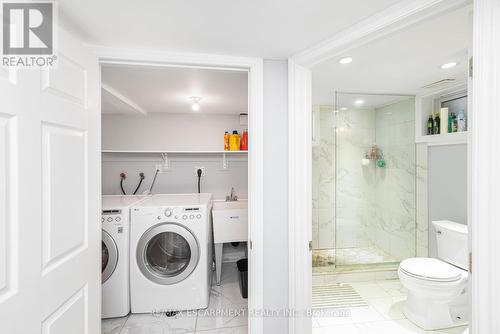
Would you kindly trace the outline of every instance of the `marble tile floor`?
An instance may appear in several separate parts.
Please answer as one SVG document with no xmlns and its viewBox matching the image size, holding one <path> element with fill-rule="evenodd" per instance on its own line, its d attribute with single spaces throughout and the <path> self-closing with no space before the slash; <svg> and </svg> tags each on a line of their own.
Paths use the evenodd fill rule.
<svg viewBox="0 0 500 334">
<path fill-rule="evenodd" d="M 360 296 L 366 300 L 368 307 L 360 307 L 344 308 L 342 312 L 338 312 L 333 314 L 323 311 L 315 314 L 313 318 L 313 334 L 331 334 L 335 333 L 344 334 L 456 334 L 468 334 L 468 330 L 466 326 L 434 331 L 425 331 L 407 320 L 402 310 L 406 296 L 406 292 L 398 280 L 382 280 L 384 281 L 361 282 L 349 283 Z"/>
<path fill-rule="evenodd" d="M 224 263 L 223 268 L 221 286 L 216 286 L 214 276 L 211 292 L 209 307 L 205 310 L 178 313 L 175 317 L 155 316 L 148 314 L 131 314 L 127 317 L 102 320 L 102 334 L 182 334 L 188 333 L 213 334 L 247 334 L 247 300 L 241 297 L 239 285 L 239 274 L 236 267 L 236 263 Z"/>
</svg>

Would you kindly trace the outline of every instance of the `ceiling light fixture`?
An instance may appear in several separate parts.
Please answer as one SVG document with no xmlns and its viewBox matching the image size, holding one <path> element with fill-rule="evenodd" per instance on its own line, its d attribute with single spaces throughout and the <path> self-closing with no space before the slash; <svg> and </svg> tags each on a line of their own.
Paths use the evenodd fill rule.
<svg viewBox="0 0 500 334">
<path fill-rule="evenodd" d="M 356 100 L 354 102 L 355 105 L 359 106 L 364 104 L 365 102 L 364 100 L 360 99 Z"/>
<path fill-rule="evenodd" d="M 349 109 L 346 107 L 342 107 L 341 106 L 340 111 L 345 111 Z"/>
<path fill-rule="evenodd" d="M 344 57 L 340 59 L 339 60 L 338 62 L 343 65 L 351 63 L 353 60 L 353 58 L 351 57 Z"/>
<path fill-rule="evenodd" d="M 201 97 L 193 96 L 189 98 L 191 102 L 191 109 L 196 112 L 200 110 L 200 106 L 199 103 L 202 99 Z"/>
<path fill-rule="evenodd" d="M 442 65 L 441 66 L 442 69 L 449 69 L 455 67 L 457 64 L 457 62 L 448 62 L 450 63 L 446 63 Z"/>
</svg>

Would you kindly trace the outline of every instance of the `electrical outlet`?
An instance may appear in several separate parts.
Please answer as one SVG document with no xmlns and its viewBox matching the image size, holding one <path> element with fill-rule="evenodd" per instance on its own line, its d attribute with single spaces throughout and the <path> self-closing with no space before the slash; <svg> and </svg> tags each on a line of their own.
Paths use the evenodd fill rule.
<svg viewBox="0 0 500 334">
<path fill-rule="evenodd" d="M 198 166 L 194 167 L 194 174 L 195 176 L 199 175 L 197 173 L 198 169 L 201 169 L 202 171 L 201 177 L 202 175 L 202 177 L 206 176 L 206 171 L 205 167 L 201 167 Z"/>
<path fill-rule="evenodd" d="M 160 173 L 166 173 L 170 168 L 171 167 L 165 164 L 156 164 L 156 168 L 159 172 Z"/>
</svg>

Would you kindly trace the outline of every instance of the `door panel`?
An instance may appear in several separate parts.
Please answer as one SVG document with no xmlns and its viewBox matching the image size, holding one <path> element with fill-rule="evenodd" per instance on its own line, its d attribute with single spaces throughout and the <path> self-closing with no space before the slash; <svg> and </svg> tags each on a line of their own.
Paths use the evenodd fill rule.
<svg viewBox="0 0 500 334">
<path fill-rule="evenodd" d="M 0 114 L 0 300 L 5 299 L 8 294 L 13 292 L 15 261 L 13 246 L 15 235 L 16 226 L 13 220 L 12 200 L 13 188 L 12 182 L 14 178 L 13 169 L 13 154 L 14 134 L 13 129 L 15 125 L 13 115 Z"/>
<path fill-rule="evenodd" d="M 46 69 L 42 70 L 42 90 L 74 102 L 85 108 L 87 99 L 87 72 L 84 67 L 67 56 L 60 53 L 58 55 L 58 65 L 57 69 Z"/>
<path fill-rule="evenodd" d="M 62 265 L 87 247 L 87 240 L 88 220 L 86 212 L 86 200 L 88 195 L 86 194 L 87 172 L 86 163 L 87 159 L 86 134 L 84 130 L 67 128 L 63 126 L 42 123 L 42 216 L 43 236 L 42 240 L 43 258 L 43 268 L 44 272 L 54 266 Z"/>
<path fill-rule="evenodd" d="M 60 60 L 59 68 L 10 71 L 0 70 L 0 274 L 0 301 L 0 333 L 18 334 L 33 333 L 100 333 L 100 264 L 101 260 L 100 191 L 100 149 L 99 68 L 97 59 L 76 38 L 57 28 Z"/>
</svg>

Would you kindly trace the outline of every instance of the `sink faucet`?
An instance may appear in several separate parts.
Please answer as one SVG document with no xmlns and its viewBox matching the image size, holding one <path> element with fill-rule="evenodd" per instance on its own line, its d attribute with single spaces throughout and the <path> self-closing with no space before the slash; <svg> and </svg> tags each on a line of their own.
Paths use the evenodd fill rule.
<svg viewBox="0 0 500 334">
<path fill-rule="evenodd" d="M 237 201 L 238 198 L 236 194 L 235 193 L 234 186 L 233 188 L 232 186 L 230 195 L 226 196 L 226 201 Z"/>
</svg>

